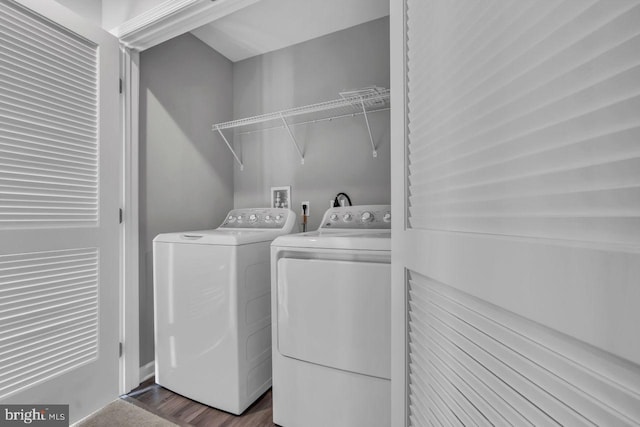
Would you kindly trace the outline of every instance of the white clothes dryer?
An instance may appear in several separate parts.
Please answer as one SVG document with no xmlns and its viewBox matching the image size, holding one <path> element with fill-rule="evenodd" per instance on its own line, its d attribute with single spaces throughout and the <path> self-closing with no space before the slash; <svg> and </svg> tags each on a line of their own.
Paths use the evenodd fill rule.
<svg viewBox="0 0 640 427">
<path fill-rule="evenodd" d="M 271 245 L 273 389 L 273 417 L 276 424 L 286 427 L 388 427 L 390 423 L 390 356 L 390 288 L 391 282 L 390 259 L 391 238 L 389 205 L 370 205 L 327 209 L 318 231 L 278 237 Z"/>
<path fill-rule="evenodd" d="M 270 273 L 269 245 L 275 237 L 292 232 L 297 216 L 289 209 L 237 209 L 230 212 L 222 225 L 218 229 L 158 235 L 153 242 L 155 349 L 155 379 L 157 384 L 201 403 L 239 415 L 271 386 Z"/>
</svg>

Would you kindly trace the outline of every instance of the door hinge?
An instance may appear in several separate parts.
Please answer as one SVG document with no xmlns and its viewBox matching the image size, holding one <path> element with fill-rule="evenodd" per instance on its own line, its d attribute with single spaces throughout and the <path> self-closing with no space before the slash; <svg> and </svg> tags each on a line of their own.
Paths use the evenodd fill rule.
<svg viewBox="0 0 640 427">
<path fill-rule="evenodd" d="M 122 224 L 123 222 L 123 209 L 121 208 L 119 208 L 119 223 Z"/>
<path fill-rule="evenodd" d="M 119 358 L 123 356 L 123 343 L 121 342 L 119 342 Z"/>
<path fill-rule="evenodd" d="M 119 93 L 122 94 L 123 92 L 123 81 L 121 77 L 119 80 Z"/>
</svg>

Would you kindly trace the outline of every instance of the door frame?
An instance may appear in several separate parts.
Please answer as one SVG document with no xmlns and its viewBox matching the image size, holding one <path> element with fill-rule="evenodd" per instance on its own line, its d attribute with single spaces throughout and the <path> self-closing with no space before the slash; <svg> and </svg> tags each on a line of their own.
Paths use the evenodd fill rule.
<svg viewBox="0 0 640 427">
<path fill-rule="evenodd" d="M 121 175 L 121 204 L 123 211 L 123 220 L 121 225 L 120 318 L 120 341 L 122 345 L 122 356 L 120 360 L 120 394 L 127 393 L 135 388 L 149 376 L 149 368 L 153 362 L 141 369 L 139 357 L 140 352 L 139 333 L 139 132 L 140 52 L 157 45 L 171 38 L 223 17 L 255 3 L 261 0 L 219 0 L 215 2 L 204 3 L 198 0 L 186 0 L 177 5 L 166 1 L 109 31 L 120 39 L 121 47 L 121 69 L 122 91 L 121 101 L 122 109 L 122 141 L 123 171 Z"/>
<path fill-rule="evenodd" d="M 407 390 L 407 374 L 406 370 L 407 344 L 406 338 L 407 332 L 406 316 L 407 310 L 406 294 L 407 273 L 402 260 L 406 259 L 404 252 L 405 248 L 403 235 L 406 230 L 406 194 L 407 188 L 405 165 L 407 156 L 406 149 L 406 104 L 407 100 L 406 81 L 406 39 L 405 35 L 406 13 L 405 0 L 390 0 L 390 86 L 392 95 L 391 100 L 390 124 L 391 128 L 391 202 L 392 210 L 391 315 L 391 426 L 407 426 L 406 402 Z"/>
<path fill-rule="evenodd" d="M 123 170 L 121 176 L 121 243 L 120 320 L 120 340 L 121 346 L 120 369 L 120 393 L 124 394 L 134 389 L 141 383 L 139 353 L 139 256 L 138 252 L 139 238 L 139 185 L 138 172 L 139 128 L 138 123 L 139 113 L 139 53 L 121 46 L 120 58 L 121 77 L 122 149 Z"/>
</svg>

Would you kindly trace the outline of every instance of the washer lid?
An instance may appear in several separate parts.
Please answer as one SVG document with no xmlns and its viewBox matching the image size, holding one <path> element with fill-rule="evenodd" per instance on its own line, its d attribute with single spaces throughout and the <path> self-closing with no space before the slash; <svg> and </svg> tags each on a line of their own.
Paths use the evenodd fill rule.
<svg viewBox="0 0 640 427">
<path fill-rule="evenodd" d="M 232 246 L 262 242 L 271 241 L 285 232 L 281 230 L 241 229 L 216 229 L 212 230 L 200 230 L 185 232 L 170 233 L 160 234 L 154 238 L 154 242 L 179 243 L 213 245 L 228 245 Z"/>
<path fill-rule="evenodd" d="M 272 246 L 285 247 L 308 248 L 340 249 L 363 250 L 391 251 L 391 230 L 319 230 L 318 231 L 280 236 L 272 242 Z"/>
<path fill-rule="evenodd" d="M 244 208 L 242 209 L 235 209 L 229 212 L 221 226 L 216 229 L 159 234 L 154 238 L 154 242 L 183 243 L 218 245 L 239 245 L 270 241 L 281 235 L 291 233 L 296 224 L 296 216 L 294 212 L 288 209 L 278 208 Z"/>
</svg>

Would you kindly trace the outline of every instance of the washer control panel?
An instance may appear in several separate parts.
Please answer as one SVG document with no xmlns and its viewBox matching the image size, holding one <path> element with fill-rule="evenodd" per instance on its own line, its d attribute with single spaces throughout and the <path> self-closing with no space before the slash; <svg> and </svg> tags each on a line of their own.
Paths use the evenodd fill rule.
<svg viewBox="0 0 640 427">
<path fill-rule="evenodd" d="M 246 208 L 244 209 L 234 209 L 228 213 L 223 224 L 218 228 L 249 229 L 281 229 L 286 227 L 290 222 L 295 221 L 295 215 L 290 209 L 274 208 Z"/>
<path fill-rule="evenodd" d="M 337 207 L 328 209 L 325 213 L 321 224 L 320 229 L 391 229 L 391 205 L 361 205 L 357 206 Z"/>
</svg>

